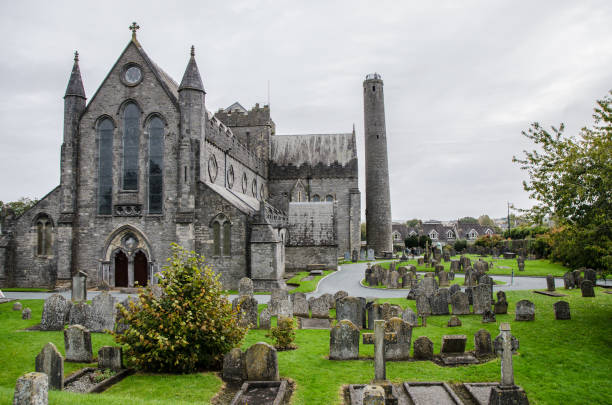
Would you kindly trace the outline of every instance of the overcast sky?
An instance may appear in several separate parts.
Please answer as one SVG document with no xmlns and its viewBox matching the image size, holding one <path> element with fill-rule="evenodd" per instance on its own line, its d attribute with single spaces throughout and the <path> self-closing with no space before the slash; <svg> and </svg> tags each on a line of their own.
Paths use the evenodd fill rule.
<svg viewBox="0 0 612 405">
<path fill-rule="evenodd" d="M 267 103 L 269 79 L 272 114 L 279 134 L 330 133 L 357 131 L 363 210 L 365 202 L 362 81 L 367 73 L 380 72 L 384 82 L 393 219 L 450 219 L 487 214 L 493 217 L 505 216 L 507 200 L 523 208 L 532 204 L 520 185 L 525 176 L 511 158 L 530 146 L 520 133 L 536 120 L 546 126 L 565 122 L 569 134 L 590 123 L 594 102 L 612 88 L 612 1 L 370 1 L 300 1 L 241 1 L 142 2 L 136 1 L 71 2 L 61 1 L 4 1 L 0 6 L 0 127 L 0 200 L 11 201 L 23 196 L 41 198 L 58 184 L 63 120 L 63 96 L 71 68 L 74 49 L 80 51 L 80 65 L 87 96 L 92 96 L 131 37 L 128 27 L 133 20 L 139 23 L 138 39 L 151 58 L 179 82 L 186 66 L 191 44 L 196 46 L 196 57 L 207 93 L 207 109 L 214 111 L 238 101 L 246 107 Z"/>
</svg>

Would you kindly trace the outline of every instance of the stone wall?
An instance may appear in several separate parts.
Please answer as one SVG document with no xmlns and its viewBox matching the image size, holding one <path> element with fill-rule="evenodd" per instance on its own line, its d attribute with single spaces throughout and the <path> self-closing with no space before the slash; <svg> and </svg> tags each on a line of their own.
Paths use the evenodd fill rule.
<svg viewBox="0 0 612 405">
<path fill-rule="evenodd" d="M 306 271 L 308 264 L 324 264 L 326 269 L 332 269 L 336 271 L 339 252 L 337 246 L 315 246 L 293 247 L 285 247 L 285 267 L 286 271 Z"/>
</svg>

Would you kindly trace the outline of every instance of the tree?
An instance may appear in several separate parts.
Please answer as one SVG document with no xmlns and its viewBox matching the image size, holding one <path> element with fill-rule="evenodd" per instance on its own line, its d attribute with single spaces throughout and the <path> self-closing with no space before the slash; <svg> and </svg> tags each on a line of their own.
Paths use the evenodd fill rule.
<svg viewBox="0 0 612 405">
<path fill-rule="evenodd" d="M 214 367 L 219 364 L 224 353 L 237 346 L 245 335 L 247 330 L 238 324 L 238 313 L 225 296 L 219 278 L 200 256 L 173 243 L 172 255 L 164 269 L 158 285 L 159 292 L 149 285 L 139 294 L 137 302 L 130 301 L 128 308 L 118 305 L 123 321 L 128 327 L 124 334 L 114 333 L 114 340 L 123 345 L 128 362 L 137 368 L 160 372 L 193 372 L 199 369 Z"/>
<path fill-rule="evenodd" d="M 458 223 L 463 224 L 478 224 L 478 219 L 471 217 L 467 216 L 459 219 L 458 218 Z"/>
<path fill-rule="evenodd" d="M 416 227 L 421 224 L 422 224 L 422 221 L 418 219 L 414 218 L 416 219 L 407 220 L 406 222 L 406 226 L 411 227 Z"/>
<path fill-rule="evenodd" d="M 419 237 L 416 235 L 412 235 L 405 238 L 405 247 L 408 248 L 418 247 L 419 245 Z"/>
<path fill-rule="evenodd" d="M 478 218 L 478 223 L 483 226 L 486 226 L 495 227 L 495 223 L 494 222 L 488 215 L 484 214 Z"/>
<path fill-rule="evenodd" d="M 12 210 L 15 216 L 17 217 L 21 215 L 26 211 L 36 204 L 39 200 L 35 198 L 31 199 L 28 197 L 22 197 L 16 201 L 3 203 L 5 202 L 0 201 L 0 214 L 3 218 L 6 214 L 6 210 Z"/>
<path fill-rule="evenodd" d="M 427 235 L 420 235 L 418 238 L 418 245 L 424 249 L 427 243 L 430 247 L 432 246 L 432 242 L 430 237 Z"/>
<path fill-rule="evenodd" d="M 594 111 L 594 124 L 592 128 L 585 127 L 580 130 L 577 137 L 565 136 L 564 125 L 546 130 L 537 123 L 532 124 L 530 128 L 521 133 L 536 145 L 538 149 L 523 151 L 524 156 L 520 158 L 513 157 L 513 161 L 520 164 L 521 169 L 527 172 L 530 181 L 523 181 L 523 188 L 528 192 L 530 197 L 538 202 L 528 213 L 532 219 L 539 223 L 546 217 L 551 218 L 558 227 L 551 233 L 552 251 L 552 258 L 576 267 L 583 266 L 597 268 L 609 274 L 612 269 L 612 161 L 612 91 L 603 99 L 598 101 Z"/>
</svg>

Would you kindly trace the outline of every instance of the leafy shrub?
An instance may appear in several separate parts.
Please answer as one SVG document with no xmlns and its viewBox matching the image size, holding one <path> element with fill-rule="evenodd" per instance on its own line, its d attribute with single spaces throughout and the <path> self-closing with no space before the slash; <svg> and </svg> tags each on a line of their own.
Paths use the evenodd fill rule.
<svg viewBox="0 0 612 405">
<path fill-rule="evenodd" d="M 496 234 L 490 235 L 487 235 L 489 234 L 478 237 L 474 244 L 477 246 L 481 246 L 487 248 L 492 248 L 500 244 L 502 240 L 501 236 Z"/>
<path fill-rule="evenodd" d="M 222 287 L 211 267 L 205 264 L 204 258 L 173 243 L 172 255 L 168 260 L 168 265 L 164 266 L 158 286 L 147 286 L 139 295 L 137 302 L 129 302 L 129 308 L 118 306 L 128 328 L 123 334 L 114 333 L 115 341 L 123 345 L 127 361 L 134 367 L 150 371 L 188 373 L 204 368 L 218 367 L 223 354 L 240 343 L 248 329 L 238 326 L 238 315 L 222 292 Z"/>
<path fill-rule="evenodd" d="M 454 243 L 454 248 L 456 252 L 460 252 L 464 250 L 467 246 L 467 241 L 462 239 L 458 240 L 457 239 Z"/>
<path fill-rule="evenodd" d="M 406 238 L 405 239 L 405 244 L 406 248 L 411 248 L 418 247 L 419 245 L 419 239 L 417 235 L 413 235 Z"/>
<path fill-rule="evenodd" d="M 295 323 L 293 318 L 285 317 L 278 317 L 277 327 L 272 327 L 267 335 L 268 337 L 272 337 L 274 341 L 274 345 L 277 349 L 282 350 L 292 349 L 296 347 L 293 343 L 295 339 Z"/>
</svg>

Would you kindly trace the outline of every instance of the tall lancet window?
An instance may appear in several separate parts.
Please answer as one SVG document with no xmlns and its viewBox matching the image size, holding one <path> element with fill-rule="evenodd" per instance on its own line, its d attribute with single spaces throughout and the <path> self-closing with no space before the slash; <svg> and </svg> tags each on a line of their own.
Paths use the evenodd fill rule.
<svg viewBox="0 0 612 405">
<path fill-rule="evenodd" d="M 138 162 L 139 152 L 139 118 L 140 112 L 138 107 L 134 103 L 130 103 L 125 106 L 124 115 L 123 151 L 123 189 L 131 191 L 138 190 L 138 175 L 139 167 Z"/>
<path fill-rule="evenodd" d="M 163 136 L 164 126 L 162 120 L 158 117 L 153 117 L 149 123 L 149 186 L 148 190 L 149 198 L 149 212 L 154 214 L 162 212 L 163 170 Z"/>
<path fill-rule="evenodd" d="M 99 152 L 98 194 L 98 213 L 104 215 L 110 215 L 112 212 L 112 198 L 113 180 L 112 176 L 113 154 L 113 134 L 114 124 L 110 119 L 106 118 L 98 124 Z"/>
</svg>

